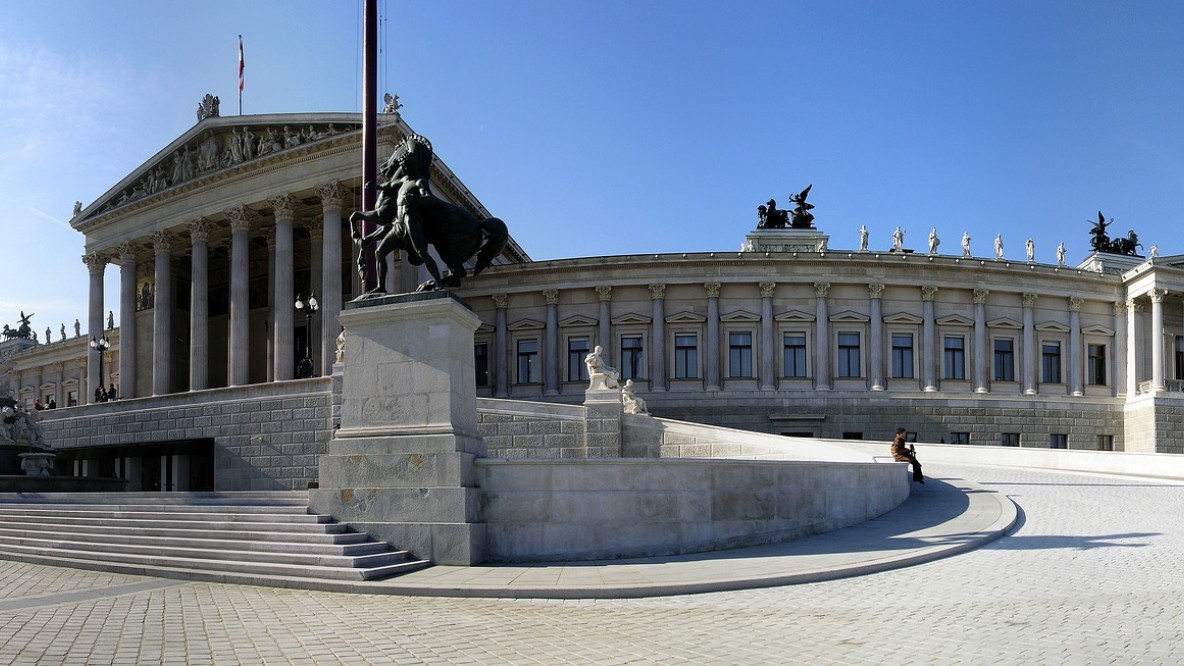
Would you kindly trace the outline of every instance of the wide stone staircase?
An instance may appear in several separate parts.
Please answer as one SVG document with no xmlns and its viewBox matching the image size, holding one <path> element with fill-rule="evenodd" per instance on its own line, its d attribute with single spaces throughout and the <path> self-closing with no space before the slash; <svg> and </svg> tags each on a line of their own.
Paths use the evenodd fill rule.
<svg viewBox="0 0 1184 666">
<path fill-rule="evenodd" d="M 0 559 L 162 577 L 314 589 L 358 591 L 360 582 L 379 580 L 429 567 L 430 563 L 352 530 L 328 516 L 309 514 L 307 492 L 219 492 L 210 493 L 0 493 Z"/>
</svg>

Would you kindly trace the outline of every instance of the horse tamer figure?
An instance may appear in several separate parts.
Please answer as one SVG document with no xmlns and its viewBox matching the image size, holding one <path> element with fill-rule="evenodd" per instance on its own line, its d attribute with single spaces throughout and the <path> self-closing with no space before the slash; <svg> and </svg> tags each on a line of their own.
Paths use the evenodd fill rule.
<svg viewBox="0 0 1184 666">
<path fill-rule="evenodd" d="M 394 250 L 402 250 L 411 265 L 425 265 L 433 279 L 419 285 L 417 291 L 459 287 L 468 272 L 463 263 L 476 256 L 471 273 L 476 276 L 501 253 L 509 239 L 506 224 L 497 218 L 477 219 L 464 208 L 441 200 L 431 192 L 429 179 L 433 153 L 430 142 L 424 137 L 412 134 L 399 145 L 380 169 L 382 182 L 365 184 L 370 188 L 379 190 L 374 210 L 353 212 L 349 218 L 354 242 L 364 249 L 375 240 L 376 286 L 367 293 L 385 294 L 386 258 Z M 430 244 L 449 269 L 443 275 L 428 250 Z M 378 225 L 374 231 L 363 235 L 360 221 Z M 360 263 L 359 270 L 365 283 L 368 277 L 366 267 Z"/>
</svg>

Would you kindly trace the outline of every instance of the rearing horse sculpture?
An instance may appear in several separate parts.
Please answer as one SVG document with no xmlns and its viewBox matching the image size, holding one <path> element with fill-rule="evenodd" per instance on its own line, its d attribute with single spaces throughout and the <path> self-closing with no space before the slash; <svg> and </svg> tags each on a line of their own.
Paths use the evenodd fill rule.
<svg viewBox="0 0 1184 666">
<path fill-rule="evenodd" d="M 403 250 L 412 265 L 425 265 L 433 279 L 420 285 L 416 291 L 458 287 L 468 272 L 463 264 L 476 255 L 472 270 L 474 276 L 483 271 L 504 248 L 509 237 L 506 225 L 498 218 L 477 219 L 465 209 L 439 199 L 430 190 L 430 169 L 432 162 L 432 147 L 426 138 L 412 133 L 399 145 L 380 169 L 383 182 L 365 184 L 370 188 L 379 190 L 375 210 L 353 212 L 349 218 L 354 242 L 364 249 L 375 240 L 376 286 L 367 293 L 385 294 L 386 258 L 394 250 Z M 431 245 L 449 269 L 443 275 L 428 250 Z M 375 223 L 378 228 L 364 236 L 359 222 Z M 369 276 L 363 262 L 359 259 L 359 269 L 364 282 Z"/>
</svg>

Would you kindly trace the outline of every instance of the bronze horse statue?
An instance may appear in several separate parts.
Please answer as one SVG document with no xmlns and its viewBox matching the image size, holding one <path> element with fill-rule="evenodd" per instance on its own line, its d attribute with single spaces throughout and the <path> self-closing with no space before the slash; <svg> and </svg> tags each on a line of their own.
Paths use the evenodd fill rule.
<svg viewBox="0 0 1184 666">
<path fill-rule="evenodd" d="M 425 265 L 433 279 L 418 286 L 417 291 L 459 287 L 468 271 L 463 264 L 475 256 L 471 274 L 476 276 L 496 258 L 506 246 L 509 236 L 506 224 L 496 217 L 479 220 L 464 208 L 441 200 L 432 193 L 430 187 L 430 172 L 433 156 L 431 144 L 426 138 L 412 134 L 404 139 L 380 169 L 383 182 L 365 184 L 369 188 L 379 190 L 374 210 L 353 212 L 349 218 L 353 239 L 363 250 L 375 241 L 376 285 L 368 294 L 385 294 L 386 258 L 391 252 L 402 249 L 411 265 Z M 427 250 L 430 245 L 449 270 L 442 274 L 436 262 Z M 359 258 L 359 270 L 365 283 L 369 275 L 363 260 Z M 359 222 L 377 225 L 374 230 L 365 235 Z"/>
</svg>

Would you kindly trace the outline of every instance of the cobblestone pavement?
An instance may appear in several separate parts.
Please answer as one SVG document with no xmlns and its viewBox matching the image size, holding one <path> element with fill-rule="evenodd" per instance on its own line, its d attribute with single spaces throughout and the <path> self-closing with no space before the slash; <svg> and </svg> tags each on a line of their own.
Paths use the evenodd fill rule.
<svg viewBox="0 0 1184 666">
<path fill-rule="evenodd" d="M 909 568 L 843 580 L 775 588 L 648 599 L 572 601 L 419 598 L 352 595 L 176 581 L 0 562 L 0 663 L 27 664 L 466 664 L 676 664 L 680 663 L 943 664 L 1177 664 L 1184 661 L 1184 481 L 1161 482 L 1115 477 L 997 468 L 930 466 L 931 475 L 964 477 L 1014 498 L 1022 512 L 1015 532 L 973 552 Z"/>
</svg>

